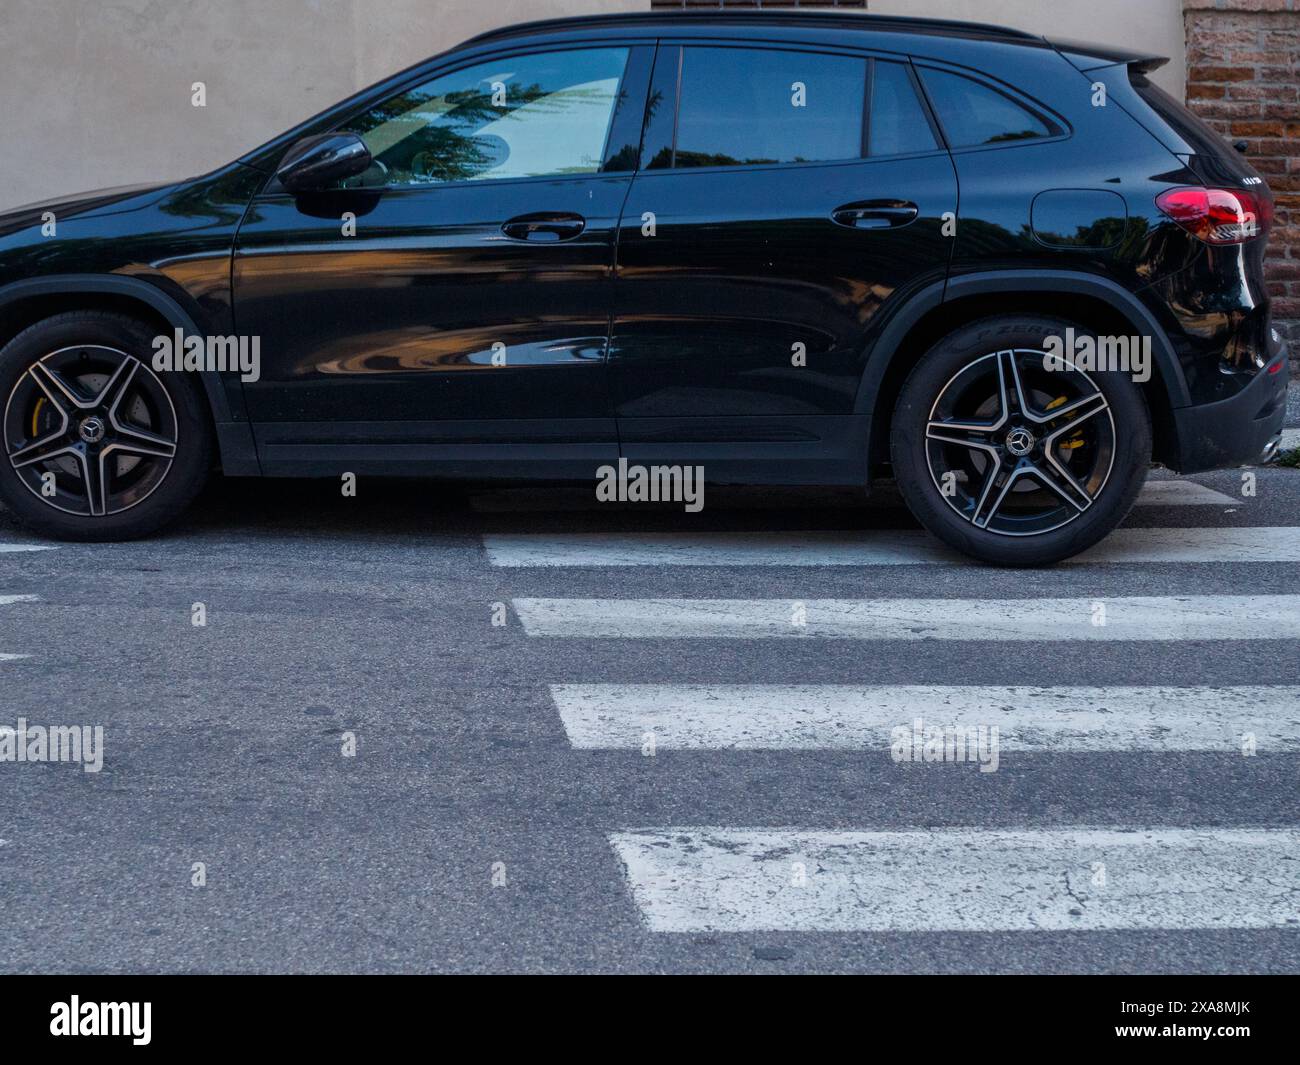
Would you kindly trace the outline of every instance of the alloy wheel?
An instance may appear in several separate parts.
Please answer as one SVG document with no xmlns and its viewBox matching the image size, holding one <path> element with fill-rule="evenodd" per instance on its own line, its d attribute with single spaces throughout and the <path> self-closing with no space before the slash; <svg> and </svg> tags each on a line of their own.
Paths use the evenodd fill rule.
<svg viewBox="0 0 1300 1065">
<path fill-rule="evenodd" d="M 1105 488 L 1115 458 L 1115 427 L 1109 402 L 1092 378 L 1067 360 L 1058 368 L 1046 369 L 1043 350 L 1012 349 L 981 356 L 956 373 L 942 389 L 929 414 L 925 430 L 927 463 L 935 486 L 951 508 L 977 528 L 1005 536 L 1039 535 L 1061 527 L 1084 515 Z"/>
<path fill-rule="evenodd" d="M 23 484 L 46 504 L 68 513 L 92 516 L 114 515 L 140 504 L 164 481 L 176 455 L 179 435 L 177 415 L 168 393 L 152 370 L 136 357 L 113 347 L 92 344 L 61 348 L 36 360 L 16 382 L 5 407 L 3 427 L 7 458 Z"/>
</svg>

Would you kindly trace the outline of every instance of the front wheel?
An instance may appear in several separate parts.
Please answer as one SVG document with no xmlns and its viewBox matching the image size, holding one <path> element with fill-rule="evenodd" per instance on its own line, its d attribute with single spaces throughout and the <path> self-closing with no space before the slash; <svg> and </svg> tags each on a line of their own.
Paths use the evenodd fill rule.
<svg viewBox="0 0 1300 1065">
<path fill-rule="evenodd" d="M 0 499 L 23 523 L 41 533 L 66 540 L 124 540 L 148 535 L 181 513 L 199 492 L 206 478 L 212 455 L 211 434 L 197 385 L 175 373 L 157 374 L 151 367 L 152 329 L 123 315 L 92 311 L 62 313 L 26 329 L 0 350 L 0 410 L 5 455 L 0 456 Z"/>
<path fill-rule="evenodd" d="M 1084 336 L 1088 330 L 1068 322 L 1040 317 L 998 317 L 969 324 L 940 341 L 918 362 L 900 393 L 891 424 L 891 457 L 901 494 L 915 517 L 940 540 L 980 561 L 1007 566 L 1043 565 L 1066 559 L 1096 544 L 1124 519 L 1142 487 L 1151 458 L 1151 421 L 1138 385 L 1125 372 L 1092 369 L 1069 357 L 1055 364 L 1045 359 L 1048 337 Z"/>
</svg>

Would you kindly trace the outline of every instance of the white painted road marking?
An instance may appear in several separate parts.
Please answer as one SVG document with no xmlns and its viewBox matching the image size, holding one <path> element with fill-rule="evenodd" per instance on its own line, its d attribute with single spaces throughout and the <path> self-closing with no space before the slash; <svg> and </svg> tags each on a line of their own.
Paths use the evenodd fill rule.
<svg viewBox="0 0 1300 1065">
<path fill-rule="evenodd" d="M 489 561 L 497 567 L 750 566 L 849 566 L 937 564 L 977 565 L 922 532 L 877 530 L 819 531 L 793 532 L 605 532 L 537 534 L 485 534 L 483 538 Z M 1235 528 L 1129 528 L 1116 530 L 1097 546 L 1061 565 L 1128 563 L 1158 563 L 1300 562 L 1300 527 L 1239 527 Z"/>
<path fill-rule="evenodd" d="M 560 488 L 541 493 L 535 489 L 489 489 L 470 496 L 472 510 L 483 513 L 542 512 L 595 512 L 608 509 L 609 505 L 596 499 L 593 488 L 582 489 Z M 1189 480 L 1169 478 L 1146 481 L 1136 502 L 1137 506 L 1235 505 L 1242 501 Z M 743 487 L 731 486 L 726 489 L 726 509 L 772 509 L 771 497 L 753 486 Z M 798 490 L 785 490 L 782 498 L 790 501 L 798 500 Z M 1300 446 L 1299 440 L 1291 446 Z"/>
<path fill-rule="evenodd" d="M 539 534 L 485 534 L 483 539 L 490 564 L 500 567 L 731 566 L 797 566 L 884 565 L 930 563 L 963 563 L 964 558 L 921 532 L 906 531 L 707 532 L 696 533 L 610 532 Z"/>
<path fill-rule="evenodd" d="M 4 606 L 16 603 L 38 601 L 37 595 L 25 595 L 19 594 L 17 595 L 0 595 L 0 606 Z"/>
<path fill-rule="evenodd" d="M 0 595 L 0 607 L 18 603 L 38 601 L 39 597 L 35 595 L 15 594 Z M 0 653 L 0 662 L 12 661 L 30 658 L 28 655 Z"/>
<path fill-rule="evenodd" d="M 810 638 L 1004 641 L 1223 640 L 1300 639 L 1300 596 L 1293 595 L 978 600 L 958 599 L 836 599 L 799 601 L 766 599 L 580 599 L 522 598 L 511 601 L 528 636 L 640 638 Z M 1105 607 L 1105 625 L 1096 624 L 1096 605 Z"/>
<path fill-rule="evenodd" d="M 1135 504 L 1140 506 L 1240 505 L 1243 501 L 1194 482 L 1182 480 L 1148 480 L 1144 485 Z"/>
<path fill-rule="evenodd" d="M 1133 563 L 1223 563 L 1246 562 L 1300 562 L 1300 527 L 1212 527 L 1149 529 L 1123 528 L 1116 530 L 1094 547 L 1066 561 L 1062 565 Z"/>
<path fill-rule="evenodd" d="M 21 553 L 47 551 L 56 549 L 54 545 L 42 545 L 19 543 L 0 543 L 0 554 L 11 553 Z"/>
<path fill-rule="evenodd" d="M 962 829 L 879 832 L 684 827 L 619 832 L 609 838 L 624 865 L 634 898 L 651 929 L 658 932 L 853 931 L 997 931 L 1145 929 L 1300 928 L 1300 832 L 1275 829 L 1138 829 L 1088 828 L 1042 831 Z"/>
<path fill-rule="evenodd" d="M 1250 733 L 1259 751 L 1300 751 L 1300 686 L 1191 687 L 1085 687 L 774 685 L 596 685 L 551 685 L 551 692 L 572 747 L 591 749 L 641 749 L 646 733 L 652 733 L 657 749 L 827 750 L 890 750 L 892 729 L 911 726 L 918 716 L 928 725 L 997 726 L 1000 750 L 1033 752 L 1178 751 L 1241 751 L 1244 735 Z"/>
</svg>

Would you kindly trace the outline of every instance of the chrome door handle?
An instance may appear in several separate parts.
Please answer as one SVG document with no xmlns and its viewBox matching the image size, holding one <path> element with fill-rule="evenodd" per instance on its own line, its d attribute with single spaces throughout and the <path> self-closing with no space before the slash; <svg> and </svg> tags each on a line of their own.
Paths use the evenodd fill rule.
<svg viewBox="0 0 1300 1065">
<path fill-rule="evenodd" d="M 915 203 L 898 200 L 873 200 L 847 204 L 835 210 L 831 216 L 833 221 L 846 227 L 860 229 L 874 229 L 895 228 L 907 225 L 918 217 L 919 209 Z"/>
<path fill-rule="evenodd" d="M 515 240 L 551 243 L 574 239 L 585 230 L 586 220 L 582 216 L 567 212 L 541 212 L 513 218 L 502 224 L 501 230 L 509 238 Z"/>
</svg>

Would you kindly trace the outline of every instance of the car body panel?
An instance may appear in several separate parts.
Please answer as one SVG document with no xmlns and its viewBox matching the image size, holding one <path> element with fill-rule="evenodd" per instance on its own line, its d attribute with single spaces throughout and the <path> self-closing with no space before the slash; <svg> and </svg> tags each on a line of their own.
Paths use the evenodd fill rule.
<svg viewBox="0 0 1300 1065">
<path fill-rule="evenodd" d="M 957 183 L 950 156 L 941 149 L 912 155 L 822 162 L 640 170 L 633 183 L 619 232 L 615 309 L 610 346 L 611 387 L 623 454 L 632 461 L 701 463 L 710 479 L 777 479 L 795 483 L 864 483 L 868 424 L 860 420 L 855 405 L 875 316 L 900 291 L 944 280 L 953 241 L 944 220 L 957 217 Z M 917 209 L 914 221 L 881 229 L 852 228 L 832 219 L 846 204 L 908 202 Z M 665 86 L 662 113 L 676 112 L 672 80 L 660 78 L 659 70 L 676 71 L 679 45 L 721 46 L 713 37 L 671 37 L 661 41 L 655 84 Z M 654 157 L 662 135 L 650 127 L 644 157 Z M 788 51 L 818 57 L 795 42 L 777 41 Z M 839 49 L 839 53 L 867 59 L 872 53 Z"/>
<path fill-rule="evenodd" d="M 583 476 L 617 449 L 618 418 L 627 457 L 706 460 L 711 476 L 729 480 L 864 483 L 872 421 L 888 420 L 880 398 L 910 331 L 946 304 L 980 293 L 1086 293 L 1153 338 L 1164 404 L 1175 413 L 1200 407 L 1249 411 L 1251 441 L 1275 420 L 1275 381 L 1258 382 L 1278 357 L 1262 274 L 1263 240 L 1226 250 L 1199 244 L 1154 207 L 1160 190 L 1241 173 L 1161 129 L 1129 83 L 1129 55 L 985 27 L 921 20 L 773 14 L 742 20 L 725 13 L 686 17 L 656 14 L 544 23 L 486 35 L 384 80 L 210 174 L 189 181 L 65 198 L 0 214 L 0 323 L 23 324 L 56 293 L 133 298 L 167 324 L 203 335 L 257 332 L 267 374 L 244 385 L 235 374 L 204 374 L 227 472 L 326 474 L 345 468 L 452 476 Z M 358 237 L 341 237 L 339 203 L 309 203 L 274 188 L 276 162 L 299 137 L 328 131 L 365 106 L 454 66 L 533 49 L 613 43 L 651 51 L 661 41 L 717 41 L 854 52 L 963 71 L 1025 96 L 1060 119 L 1060 137 L 911 158 L 714 170 L 615 173 L 475 188 L 385 192 L 356 211 Z M 892 194 L 903 183 L 922 201 L 922 219 L 895 234 L 840 232 L 825 216 L 841 201 Z M 516 248 L 492 234 L 504 219 L 527 210 L 579 210 L 590 223 L 581 243 L 561 248 Z M 1219 423 L 1208 414 L 1172 417 L 1168 453 L 1189 468 L 1250 458 L 1230 445 L 1206 448 L 1187 436 Z M 1077 233 L 1035 231 L 1035 200 L 1056 193 L 1039 215 Z M 947 206 L 956 206 L 956 237 L 935 234 Z M 640 238 L 644 212 L 656 212 L 658 244 Z M 494 343 L 506 344 L 506 367 L 483 362 Z M 58 218 L 58 240 L 41 234 L 47 210 Z M 1108 107 L 1091 102 L 1098 81 L 1110 88 Z M 803 342 L 808 365 L 797 371 L 788 357 Z M 499 295 L 484 292 L 484 277 L 503 282 Z"/>
<path fill-rule="evenodd" d="M 262 336 L 263 370 L 260 381 L 244 386 L 250 415 L 256 423 L 298 423 L 295 442 L 305 445 L 315 439 L 307 424 L 349 423 L 351 439 L 364 441 L 363 423 L 375 423 L 375 441 L 392 439 L 387 422 L 408 423 L 407 443 L 437 442 L 440 422 L 482 422 L 484 444 L 527 443 L 529 428 L 561 421 L 579 455 L 618 454 L 605 370 L 614 234 L 631 177 L 597 176 L 546 181 L 467 183 L 378 194 L 363 190 L 295 197 L 284 194 L 258 196 L 238 237 L 233 282 L 240 331 Z M 557 246 L 509 240 L 500 227 L 510 218 L 537 212 L 581 213 L 587 224 L 580 237 Z M 356 236 L 342 235 L 344 212 L 356 217 Z"/>
<path fill-rule="evenodd" d="M 187 182 L 86 194 L 0 216 L 0 320 L 25 325 L 57 296 L 69 301 L 112 298 L 125 308 L 137 306 L 170 329 L 201 337 L 230 335 L 234 329 L 229 278 L 233 240 L 252 193 L 266 180 L 260 172 L 236 163 Z M 233 476 L 261 473 L 245 411 L 238 372 L 204 372 L 199 377 L 213 414 L 223 468 Z M 54 235 L 47 236 L 42 217 L 46 209 L 54 212 Z"/>
</svg>

